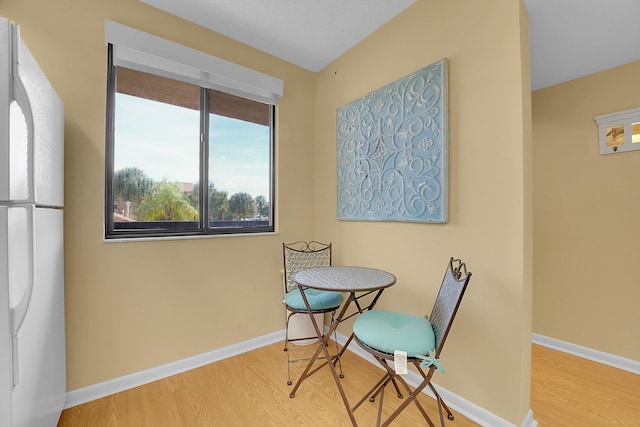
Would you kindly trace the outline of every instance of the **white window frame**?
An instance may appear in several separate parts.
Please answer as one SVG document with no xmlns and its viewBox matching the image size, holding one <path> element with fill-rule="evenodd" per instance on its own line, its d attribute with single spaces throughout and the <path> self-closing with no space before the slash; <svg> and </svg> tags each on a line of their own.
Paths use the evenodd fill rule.
<svg viewBox="0 0 640 427">
<path fill-rule="evenodd" d="M 114 65 L 128 68 L 198 85 L 205 88 L 213 89 L 250 99 L 275 105 L 283 93 L 283 81 L 279 79 L 161 38 L 111 21 L 105 21 L 105 41 L 114 45 Z"/>
<path fill-rule="evenodd" d="M 273 143 L 273 113 L 275 104 L 283 94 L 283 81 L 256 71 L 175 43 L 111 21 L 105 21 L 105 42 L 110 45 L 111 62 L 114 69 L 119 66 L 183 82 L 197 85 L 205 89 L 211 89 L 259 102 L 269 104 L 272 112 L 272 145 Z M 193 233 L 181 231 L 174 233 L 155 230 L 147 233 L 116 232 L 110 219 L 112 207 L 108 201 L 113 199 L 113 188 L 107 185 L 105 205 L 105 238 L 110 239 L 186 237 L 213 235 L 245 234 L 254 231 L 246 228 L 232 229 L 224 229 L 213 232 L 208 227 Z M 113 120 L 107 123 L 107 169 L 106 178 L 113 178 L 114 170 L 108 171 L 109 165 L 113 166 Z M 271 200 L 271 223 L 267 231 L 274 232 L 275 200 Z M 275 169 L 271 170 L 272 199 L 274 195 Z M 108 94 L 108 116 L 113 101 Z"/>
</svg>

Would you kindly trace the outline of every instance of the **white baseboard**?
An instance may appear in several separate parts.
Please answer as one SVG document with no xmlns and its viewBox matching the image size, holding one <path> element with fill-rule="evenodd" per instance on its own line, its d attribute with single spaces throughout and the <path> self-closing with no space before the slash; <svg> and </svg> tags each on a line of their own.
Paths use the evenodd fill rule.
<svg viewBox="0 0 640 427">
<path fill-rule="evenodd" d="M 515 425 L 503 419 L 481 407 L 434 383 L 437 387 L 439 393 L 448 406 L 469 419 L 479 424 L 484 427 L 516 427 Z M 382 369 L 371 355 L 356 344 L 350 344 L 348 350 L 352 352 L 373 364 Z M 520 427 L 535 427 L 539 424 L 533 417 L 533 413 L 530 409 Z M 405 380 L 412 386 L 417 386 L 421 381 L 420 375 L 411 371 L 405 376 Z M 337 340 L 342 346 L 346 341 L 346 337 L 341 334 L 337 334 Z M 435 397 L 428 387 L 423 393 L 424 393 L 435 399 Z"/>
<path fill-rule="evenodd" d="M 521 425 L 521 427 L 537 427 L 538 425 L 538 421 L 534 419 L 534 415 L 532 410 L 530 408 L 524 419 Z"/>
<path fill-rule="evenodd" d="M 65 409 L 85 403 L 193 369 L 284 340 L 284 329 L 264 336 L 234 344 L 226 347 L 190 357 L 163 365 L 68 392 Z M 516 427 L 515 425 L 501 418 L 479 406 L 438 385 L 438 390 L 442 397 L 450 407 L 471 420 L 485 427 Z M 356 344 L 351 344 L 348 349 L 369 362 L 378 365 L 373 358 Z M 520 427 L 535 427 L 539 424 L 533 419 L 533 413 L 530 409 Z M 420 382 L 420 378 L 418 374 L 411 372 L 406 377 L 407 382 L 414 386 Z M 337 341 L 343 345 L 347 338 L 341 334 L 337 334 Z M 434 398 L 429 389 L 427 394 Z"/>
<path fill-rule="evenodd" d="M 600 351 L 596 350 L 537 334 L 533 332 L 532 337 L 532 343 L 540 345 L 590 360 L 613 367 L 627 371 L 635 374 L 640 375 L 640 362 Z"/>
<path fill-rule="evenodd" d="M 128 375 L 68 392 L 65 409 L 120 392 L 193 369 L 243 353 L 280 341 L 284 340 L 284 330 L 282 330 L 205 353 L 197 355 Z"/>
</svg>

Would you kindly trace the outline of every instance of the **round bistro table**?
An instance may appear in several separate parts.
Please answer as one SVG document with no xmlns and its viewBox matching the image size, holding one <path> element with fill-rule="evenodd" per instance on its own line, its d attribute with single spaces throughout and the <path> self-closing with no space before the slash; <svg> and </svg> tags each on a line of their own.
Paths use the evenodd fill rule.
<svg viewBox="0 0 640 427">
<path fill-rule="evenodd" d="M 332 357 L 329 353 L 327 343 L 331 335 L 341 322 L 366 311 L 373 309 L 383 291 L 396 283 L 396 277 L 392 274 L 382 270 L 367 267 L 349 266 L 327 266 L 305 269 L 295 274 L 293 278 L 299 288 L 308 312 L 319 339 L 318 347 L 290 394 L 292 398 L 304 380 L 327 364 L 331 371 L 353 426 L 358 426 L 336 370 L 334 360 L 341 357 L 343 353 L 353 338 L 353 332 L 338 354 Z M 311 309 L 304 293 L 307 288 L 329 291 L 349 293 L 349 296 L 338 314 L 331 323 L 327 332 L 323 333 L 321 325 L 317 325 Z M 312 366 L 322 351 L 326 361 L 322 365 L 311 371 Z M 372 298 L 366 298 L 369 294 Z M 352 311 L 347 314 L 348 309 Z"/>
</svg>

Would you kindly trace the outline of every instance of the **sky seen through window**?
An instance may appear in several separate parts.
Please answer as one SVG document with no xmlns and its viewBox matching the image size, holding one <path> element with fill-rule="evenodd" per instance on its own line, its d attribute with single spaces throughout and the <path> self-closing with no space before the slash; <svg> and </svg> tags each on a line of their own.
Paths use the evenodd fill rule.
<svg viewBox="0 0 640 427">
<path fill-rule="evenodd" d="M 115 133 L 114 171 L 129 167 L 137 167 L 156 182 L 165 179 L 170 182 L 197 183 L 199 175 L 199 111 L 124 94 L 117 92 L 115 106 L 117 119 Z M 218 191 L 226 191 L 229 197 L 235 193 L 246 192 L 254 198 L 261 195 L 269 201 L 269 150 L 270 146 L 269 127 L 228 117 L 210 114 L 209 133 L 210 149 L 209 176 Z"/>
</svg>

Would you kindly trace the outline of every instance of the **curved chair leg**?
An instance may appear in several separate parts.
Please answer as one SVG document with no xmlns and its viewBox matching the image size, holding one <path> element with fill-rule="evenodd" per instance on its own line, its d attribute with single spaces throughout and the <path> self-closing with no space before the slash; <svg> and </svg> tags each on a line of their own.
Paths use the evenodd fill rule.
<svg viewBox="0 0 640 427">
<path fill-rule="evenodd" d="M 454 415 L 436 390 L 433 384 L 429 383 L 429 386 L 438 401 L 439 409 L 441 413 L 440 404 L 444 408 L 447 413 L 447 418 L 450 420 L 454 420 Z"/>
<path fill-rule="evenodd" d="M 387 379 L 388 382 L 388 375 L 386 374 L 365 394 L 351 409 L 353 413 L 368 397 L 372 403 L 375 399 L 372 397 L 370 397 L 373 393 L 378 391 L 378 390 Z"/>
<path fill-rule="evenodd" d="M 385 387 L 390 380 L 392 382 L 396 392 L 398 399 L 402 399 L 404 396 L 399 388 L 395 378 L 391 373 L 392 372 L 389 367 L 387 363 L 384 359 L 380 359 L 376 358 L 377 361 L 389 372 L 387 373 L 388 379 L 382 384 L 381 382 L 381 387 L 375 392 L 370 395 L 369 400 L 370 402 L 374 402 L 376 397 L 380 392 L 382 387 Z"/>
<path fill-rule="evenodd" d="M 403 399 L 404 397 L 403 393 L 400 390 L 394 377 L 388 376 L 387 380 L 381 383 L 380 385 L 375 392 L 370 393 L 369 400 L 370 402 L 374 402 L 376 398 L 381 392 L 383 388 L 387 386 L 389 382 L 391 382 L 396 390 L 396 394 L 399 399 Z"/>
<path fill-rule="evenodd" d="M 284 313 L 286 314 L 285 337 L 285 342 L 284 351 L 287 352 L 287 375 L 288 373 L 287 381 L 287 385 L 291 386 L 292 385 L 291 376 L 291 369 L 290 364 L 291 366 L 290 354 L 288 350 L 289 340 L 289 334 L 288 336 L 289 328 L 289 322 L 291 315 L 292 314 Z"/>
<path fill-rule="evenodd" d="M 289 323 L 291 318 L 295 313 L 289 313 L 286 317 L 284 351 L 287 352 L 287 385 L 292 385 L 291 374 L 291 364 L 297 362 L 301 362 L 307 359 L 295 360 L 292 361 L 289 349 L 289 343 L 296 340 L 289 340 Z M 334 330 L 334 341 L 336 348 L 336 356 L 332 358 L 334 362 L 328 361 L 326 363 L 333 363 L 335 368 L 337 363 L 339 370 L 339 377 L 344 379 L 344 376 L 341 364 L 339 348 L 337 338 L 337 331 Z M 334 314 L 335 316 L 335 311 L 332 315 L 332 323 Z M 325 339 L 325 335 L 323 335 L 321 339 Z M 309 337 L 310 340 L 316 337 Z M 328 346 L 328 340 L 326 344 Z"/>
<path fill-rule="evenodd" d="M 414 396 L 414 393 L 417 393 L 417 391 L 411 389 L 401 376 L 397 376 L 398 380 L 402 383 L 408 394 L 408 400 L 413 400 L 413 402 L 421 413 L 424 419 L 428 422 L 430 426 L 434 427 L 432 422 L 426 411 L 422 405 L 419 401 L 417 397 Z M 442 427 L 444 427 L 444 423 L 441 421 Z M 439 417 L 442 418 L 441 412 Z"/>
<path fill-rule="evenodd" d="M 338 345 L 337 336 L 337 331 L 334 329 L 333 333 L 334 337 L 334 342 L 336 347 L 336 361 L 334 361 L 334 367 L 336 362 L 337 361 L 339 369 L 339 377 L 344 379 L 344 375 L 342 370 L 340 353 Z M 333 323 L 335 314 L 335 310 L 332 314 L 331 319 L 331 323 Z"/>
<path fill-rule="evenodd" d="M 401 399 L 404 397 L 397 384 L 395 380 L 395 378 L 393 378 L 392 381 L 393 384 L 397 394 L 398 398 Z"/>
<path fill-rule="evenodd" d="M 388 365 L 384 359 L 379 358 L 374 355 L 375 359 L 384 366 L 387 372 L 378 383 L 376 383 L 352 409 L 354 412 L 368 396 L 370 402 L 374 402 L 377 397 L 379 397 L 378 408 L 378 415 L 377 426 L 387 426 L 398 416 L 402 409 L 412 402 L 414 403 L 430 427 L 435 427 L 432 421 L 424 408 L 417 398 L 426 385 L 424 381 L 416 390 L 412 390 L 402 377 L 395 373 L 395 371 Z M 391 382 L 393 382 L 397 393 L 400 394 L 396 380 L 404 387 L 409 396 L 391 416 L 381 424 L 381 415 L 383 404 L 385 387 Z M 442 420 L 440 425 L 445 426 Z"/>
</svg>

